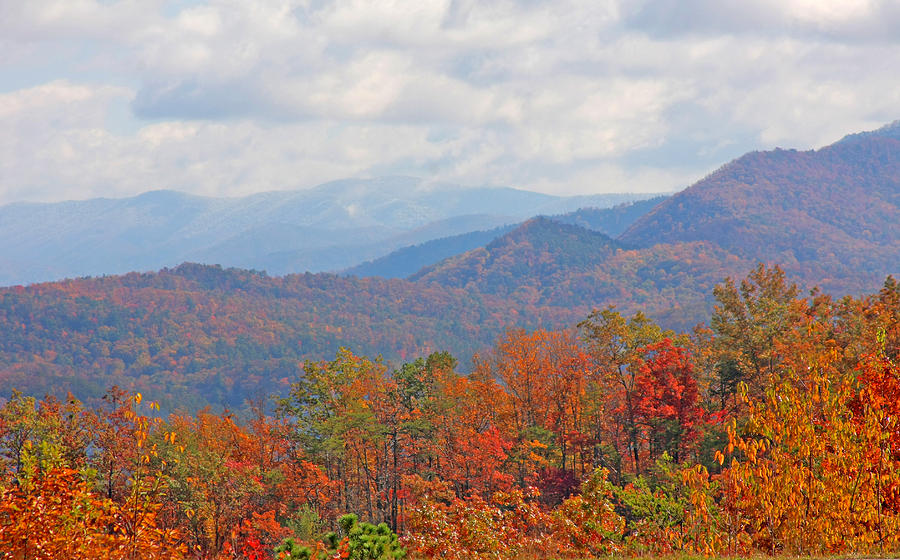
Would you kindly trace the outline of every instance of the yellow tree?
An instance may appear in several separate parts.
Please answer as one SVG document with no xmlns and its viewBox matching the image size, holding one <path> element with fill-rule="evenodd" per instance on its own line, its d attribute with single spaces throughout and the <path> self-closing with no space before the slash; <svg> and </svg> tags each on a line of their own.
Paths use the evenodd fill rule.
<svg viewBox="0 0 900 560">
<path fill-rule="evenodd" d="M 734 420 L 729 427 L 729 443 L 726 453 L 734 453 L 723 477 L 727 508 L 742 520 L 739 524 L 757 547 L 768 551 L 807 554 L 889 551 L 896 549 L 900 532 L 900 516 L 885 507 L 900 486 L 900 464 L 890 453 L 890 441 L 897 429 L 895 417 L 890 415 L 876 384 L 861 384 L 851 376 L 838 376 L 831 367 L 838 358 L 837 353 L 822 356 L 801 375 L 794 370 L 784 371 L 782 379 L 769 387 L 762 399 L 751 400 L 743 393 L 748 404 L 748 420 L 740 431 Z M 888 374 L 897 378 L 895 366 Z M 726 456 L 719 454 L 716 459 L 723 462 Z M 871 366 L 863 363 L 864 374 Z"/>
<path fill-rule="evenodd" d="M 91 488 L 92 471 L 78 472 L 67 464 L 67 448 L 52 439 L 37 441 L 25 440 L 20 457 L 21 467 L 14 480 L 5 480 L 0 488 L 0 550 L 11 554 L 13 558 L 55 559 L 59 558 L 135 560 L 139 559 L 166 560 L 182 558 L 186 549 L 180 545 L 178 532 L 158 527 L 156 515 L 160 508 L 159 473 L 148 468 L 154 448 L 144 445 L 152 422 L 145 417 L 137 416 L 133 419 L 140 430 L 136 436 L 142 459 L 134 468 L 123 500 L 119 502 L 97 495 Z M 133 398 L 140 401 L 139 394 Z"/>
</svg>

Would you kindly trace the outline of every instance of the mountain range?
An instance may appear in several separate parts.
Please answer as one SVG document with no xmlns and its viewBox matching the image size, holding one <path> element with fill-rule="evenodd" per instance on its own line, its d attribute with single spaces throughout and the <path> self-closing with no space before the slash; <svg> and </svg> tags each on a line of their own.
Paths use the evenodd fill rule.
<svg viewBox="0 0 900 560">
<path fill-rule="evenodd" d="M 154 270 L 188 261 L 268 271 L 272 274 L 340 270 L 386 254 L 398 248 L 448 236 L 517 223 L 537 214 L 563 213 L 587 206 L 608 207 L 643 195 L 611 194 L 570 197 L 560 197 L 508 188 L 464 188 L 443 184 L 430 184 L 411 177 L 390 177 L 377 179 L 336 181 L 308 190 L 268 192 L 237 198 L 202 197 L 171 191 L 155 191 L 124 199 L 96 199 L 55 203 L 17 203 L 0 207 L 0 285 L 24 284 L 76 277 Z"/>
<path fill-rule="evenodd" d="M 449 350 L 465 365 L 472 354 L 490 345 L 505 328 L 570 327 L 593 309 L 614 305 L 626 314 L 642 310 L 665 326 L 683 329 L 708 319 L 713 303 L 713 287 L 727 276 L 740 278 L 759 262 L 782 266 L 803 289 L 818 286 L 835 296 L 876 291 L 888 275 L 900 273 L 900 125 L 894 124 L 874 132 L 852 135 L 819 150 L 754 152 L 730 162 L 680 193 L 656 201 L 634 202 L 610 209 L 545 212 L 510 229 L 493 229 L 475 217 L 469 226 L 485 232 L 430 241 L 365 265 L 406 279 L 306 273 L 277 277 L 258 272 L 191 263 L 150 273 L 73 280 L 0 289 L 0 383 L 34 392 L 71 390 L 92 397 L 111 384 L 156 391 L 169 406 L 243 406 L 244 399 L 282 388 L 299 374 L 301 360 L 330 358 L 340 345 L 396 363 L 437 350 Z M 385 219 L 359 222 L 367 227 L 385 227 Z M 349 271 L 364 274 L 364 266 Z"/>
<path fill-rule="evenodd" d="M 616 239 L 572 226 L 563 230 L 536 219 L 484 246 L 424 268 L 410 278 L 419 283 L 431 283 L 510 298 L 519 305 L 576 307 L 608 301 L 629 312 L 639 308 L 675 327 L 685 328 L 710 316 L 713 286 L 727 276 L 741 276 L 758 262 L 782 266 L 792 280 L 807 288 L 817 286 L 831 295 L 858 294 L 877 289 L 887 275 L 900 273 L 900 121 L 876 131 L 848 136 L 833 145 L 811 151 L 781 150 L 750 153 L 726 165 L 690 187 L 645 209 L 650 200 L 633 204 L 639 210 Z"/>
<path fill-rule="evenodd" d="M 416 245 L 405 247 L 377 259 L 346 269 L 343 273 L 348 275 L 363 276 L 376 276 L 388 278 L 404 278 L 414 275 L 421 269 L 445 259 L 488 244 L 522 224 L 511 224 L 487 230 L 478 230 L 456 235 L 432 240 Z M 659 196 L 648 199 L 621 203 L 609 208 L 588 207 L 564 214 L 550 216 L 556 222 L 576 225 L 614 237 L 619 235 L 641 216 L 649 211 L 661 202 L 666 196 Z"/>
</svg>

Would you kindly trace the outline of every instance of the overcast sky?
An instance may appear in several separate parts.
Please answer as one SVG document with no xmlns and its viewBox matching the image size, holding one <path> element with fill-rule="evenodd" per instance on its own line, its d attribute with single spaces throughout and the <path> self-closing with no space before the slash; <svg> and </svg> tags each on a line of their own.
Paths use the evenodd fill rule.
<svg viewBox="0 0 900 560">
<path fill-rule="evenodd" d="M 122 196 L 164 188 L 211 195 L 235 195 L 259 191 L 310 187 L 334 179 L 402 174 L 464 185 L 502 185 L 561 194 L 678 190 L 746 151 L 779 147 L 816 148 L 851 132 L 876 128 L 900 117 L 900 2 L 869 0 L 733 0 L 441 1 L 122 0 L 0 0 L 0 202 Z"/>
</svg>

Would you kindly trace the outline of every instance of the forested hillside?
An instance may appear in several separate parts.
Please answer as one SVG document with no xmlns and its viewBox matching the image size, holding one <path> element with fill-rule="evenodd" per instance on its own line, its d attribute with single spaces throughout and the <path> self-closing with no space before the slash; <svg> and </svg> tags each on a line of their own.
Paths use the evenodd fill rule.
<svg viewBox="0 0 900 560">
<path fill-rule="evenodd" d="M 644 309 L 670 327 L 689 328 L 707 316 L 712 286 L 728 274 L 742 273 L 741 262 L 730 262 L 721 251 L 702 243 L 637 251 L 625 249 L 603 234 L 541 218 L 531 221 L 470 255 L 416 275 L 414 281 L 313 274 L 272 277 L 256 272 L 188 264 L 154 273 L 133 274 L 0 289 L 0 327 L 6 335 L 0 341 L 0 382 L 32 394 L 73 392 L 82 398 L 99 397 L 110 384 L 154 393 L 167 410 L 180 405 L 193 409 L 208 404 L 243 409 L 247 399 L 262 398 L 298 377 L 302 360 L 330 357 L 343 345 L 370 355 L 382 355 L 392 363 L 438 350 L 451 351 L 468 370 L 472 354 L 488 346 L 508 328 L 552 328 L 574 323 L 594 309 L 615 303 L 624 313 Z"/>
<path fill-rule="evenodd" d="M 374 276 L 393 278 L 404 278 L 414 275 L 424 268 L 434 265 L 440 261 L 489 244 L 499 237 L 515 228 L 515 224 L 487 230 L 469 232 L 453 236 L 436 239 L 420 244 L 403 248 L 379 258 L 345 270 L 342 273 L 361 277 Z M 661 196 L 643 200 L 622 203 L 609 208 L 588 207 L 564 214 L 549 216 L 555 222 L 576 225 L 586 229 L 600 232 L 611 237 L 617 237 L 639 218 L 667 198 Z"/>
<path fill-rule="evenodd" d="M 206 410 L 160 417 L 151 395 L 111 389 L 103 399 L 86 405 L 74 397 L 38 399 L 14 392 L 0 409 L 0 549 L 20 557 L 95 559 L 308 560 L 434 558 L 457 560 L 508 560 L 681 554 L 740 557 L 765 554 L 882 557 L 900 552 L 900 441 L 895 419 L 900 411 L 900 286 L 890 277 L 876 295 L 837 301 L 821 294 L 803 298 L 779 269 L 759 266 L 745 280 L 717 284 L 711 326 L 688 334 L 664 330 L 642 314 L 622 315 L 611 309 L 598 310 L 567 330 L 510 330 L 476 359 L 471 375 L 462 375 L 452 355 L 440 351 L 393 368 L 344 348 L 328 359 L 302 365 L 303 375 L 279 389 L 273 414 L 256 407 L 248 421 Z M 229 285 L 219 274 L 197 268 L 194 281 Z M 230 288 L 245 280 L 234 274 Z"/>
<path fill-rule="evenodd" d="M 333 355 L 341 346 L 354 345 L 361 352 L 397 360 L 446 348 L 464 357 L 489 343 L 508 325 L 539 326 L 540 321 L 559 322 L 552 317 L 517 318 L 508 306 L 476 293 L 417 285 L 400 280 L 345 278 L 328 274 L 269 277 L 259 273 L 199 265 L 186 265 L 152 274 L 133 274 L 0 290 L 0 384 L 33 394 L 73 392 L 81 397 L 98 397 L 112 384 L 153 393 L 168 409 L 178 404 L 192 409 L 208 404 L 243 408 L 247 398 L 261 398 L 297 379 L 304 359 Z"/>
<path fill-rule="evenodd" d="M 630 227 L 621 237 L 621 241 L 640 246 L 667 243 L 703 241 L 713 243 L 739 258 L 755 261 L 779 263 L 794 277 L 837 293 L 856 292 L 873 289 L 886 273 L 897 273 L 900 260 L 900 144 L 896 124 L 867 134 L 850 136 L 837 143 L 815 151 L 778 150 L 748 154 L 726 165 L 703 180 L 665 201 Z"/>
<path fill-rule="evenodd" d="M 641 309 L 670 327 L 686 328 L 704 320 L 711 309 L 711 288 L 725 276 L 745 273 L 752 265 L 707 242 L 664 244 L 643 248 L 629 246 L 598 232 L 544 218 L 536 218 L 481 248 L 422 269 L 409 279 L 422 284 L 464 289 L 470 293 L 482 293 L 508 298 L 520 309 L 537 309 L 547 306 L 582 310 L 587 313 L 594 307 L 613 304 L 626 311 Z"/>
</svg>

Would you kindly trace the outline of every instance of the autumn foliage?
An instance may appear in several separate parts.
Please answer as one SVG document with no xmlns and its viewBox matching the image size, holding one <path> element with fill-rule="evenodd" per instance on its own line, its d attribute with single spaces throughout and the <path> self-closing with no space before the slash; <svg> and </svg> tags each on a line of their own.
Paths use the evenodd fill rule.
<svg viewBox="0 0 900 560">
<path fill-rule="evenodd" d="M 664 330 L 642 314 L 623 316 L 611 308 L 595 311 L 574 330 L 509 330 L 463 374 L 452 356 L 439 352 L 397 367 L 341 349 L 332 360 L 302 364 L 303 375 L 275 400 L 252 403 L 243 415 L 209 409 L 163 416 L 139 394 L 112 388 L 104 399 L 86 405 L 74 398 L 38 400 L 14 391 L 0 410 L 0 548 L 11 558 L 305 559 L 310 558 L 577 558 L 637 554 L 882 554 L 900 552 L 900 288 L 890 277 L 879 294 L 835 301 L 817 292 L 803 299 L 778 270 L 760 266 L 740 284 L 729 281 L 716 288 L 717 305 L 711 325 L 685 335 Z"/>
</svg>

